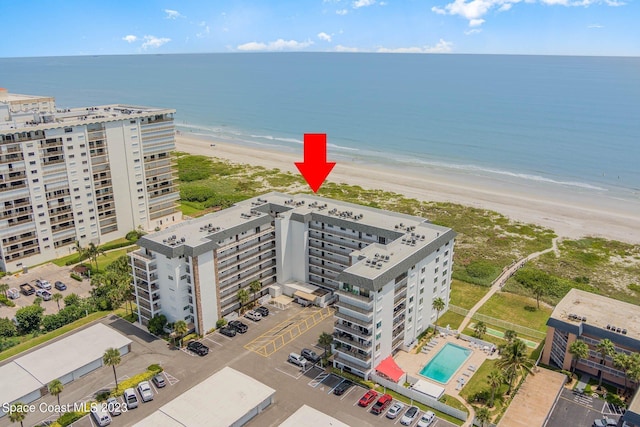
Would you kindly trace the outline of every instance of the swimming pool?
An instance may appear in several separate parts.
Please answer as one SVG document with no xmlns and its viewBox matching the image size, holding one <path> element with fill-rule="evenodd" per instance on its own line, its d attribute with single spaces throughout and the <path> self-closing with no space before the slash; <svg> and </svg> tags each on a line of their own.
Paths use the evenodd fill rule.
<svg viewBox="0 0 640 427">
<path fill-rule="evenodd" d="M 472 353 L 472 350 L 453 344 L 447 343 L 435 356 L 420 372 L 421 375 L 440 383 L 447 383 L 453 375 Z"/>
</svg>

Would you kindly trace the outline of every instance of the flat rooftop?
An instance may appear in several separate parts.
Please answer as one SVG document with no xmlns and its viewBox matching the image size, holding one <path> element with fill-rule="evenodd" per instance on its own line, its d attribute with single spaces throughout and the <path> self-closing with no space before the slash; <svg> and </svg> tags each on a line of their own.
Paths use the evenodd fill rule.
<svg viewBox="0 0 640 427">
<path fill-rule="evenodd" d="M 137 426 L 197 426 L 226 427 L 234 424 L 252 410 L 274 395 L 275 390 L 247 375 L 229 367 L 224 368 L 161 407 L 149 416 L 134 425 Z M 220 409 L 213 412 L 205 408 L 211 408 L 212 402 Z"/>
<path fill-rule="evenodd" d="M 302 426 L 307 427 L 349 427 L 349 425 L 342 422 L 333 417 L 311 407 L 307 405 L 302 405 L 297 411 L 287 418 L 284 422 L 280 424 L 280 427 L 298 427 Z"/>
<path fill-rule="evenodd" d="M 4 403 L 12 403 L 37 390 L 44 386 L 27 371 L 13 361 L 0 367 L 0 406 Z"/>
<path fill-rule="evenodd" d="M 552 313 L 551 318 L 571 323 L 576 321 L 569 315 L 575 315 L 581 317 L 586 317 L 585 323 L 606 330 L 608 325 L 627 330 L 626 336 L 635 339 L 640 339 L 640 307 L 636 305 L 620 301 L 603 296 L 576 289 L 572 289 L 567 294 L 557 305 Z"/>
</svg>

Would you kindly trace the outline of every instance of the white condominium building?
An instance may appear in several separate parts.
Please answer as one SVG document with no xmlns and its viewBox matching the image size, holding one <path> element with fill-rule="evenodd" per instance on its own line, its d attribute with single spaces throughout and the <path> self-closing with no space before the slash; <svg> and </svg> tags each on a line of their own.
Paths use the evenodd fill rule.
<svg viewBox="0 0 640 427">
<path fill-rule="evenodd" d="M 290 195 L 270 193 L 237 204 L 225 210 L 171 226 L 162 231 L 144 236 L 138 243 L 142 249 L 130 253 L 140 322 L 145 324 L 155 315 L 164 314 L 170 323 L 183 319 L 190 323 L 190 328 L 201 334 L 215 327 L 216 321 L 239 309 L 238 291 L 246 288 L 253 299 L 250 283 L 258 281 L 262 286 L 255 299 L 266 293 L 288 295 L 320 305 L 336 301 L 334 333 L 335 366 L 367 378 L 378 362 L 400 349 L 413 347 L 418 335 L 435 321 L 436 313 L 432 308 L 433 299 L 442 298 L 448 309 L 455 232 L 448 228 L 431 224 L 422 218 L 309 195 Z"/>
<path fill-rule="evenodd" d="M 0 270 L 12 271 L 71 253 L 77 240 L 83 247 L 91 242 L 98 244 L 125 236 L 127 232 L 139 228 L 149 230 L 169 224 L 182 218 L 175 205 L 179 197 L 171 154 L 175 146 L 173 114 L 176 110 L 124 105 L 109 105 L 84 108 L 56 109 L 54 98 L 12 94 L 0 88 Z"/>
</svg>

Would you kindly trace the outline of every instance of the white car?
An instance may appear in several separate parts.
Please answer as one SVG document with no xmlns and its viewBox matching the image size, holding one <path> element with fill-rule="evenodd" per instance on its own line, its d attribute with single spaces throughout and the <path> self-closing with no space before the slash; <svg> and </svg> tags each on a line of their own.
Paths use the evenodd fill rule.
<svg viewBox="0 0 640 427">
<path fill-rule="evenodd" d="M 253 310 L 249 310 L 249 311 L 245 313 L 245 317 L 250 319 L 254 321 L 259 321 L 262 319 L 262 315 L 259 313 Z"/>
<path fill-rule="evenodd" d="M 38 289 L 35 294 L 37 297 L 41 297 L 44 301 L 48 301 L 52 299 L 52 295 L 49 291 L 42 289 Z"/>
<path fill-rule="evenodd" d="M 51 290 L 52 286 L 51 285 L 47 280 L 41 279 L 37 279 L 36 282 L 36 286 L 42 289 L 47 290 Z"/>
<path fill-rule="evenodd" d="M 420 419 L 417 424 L 417 427 L 428 427 L 432 425 L 436 418 L 435 414 L 431 411 L 427 411 L 429 412 L 424 413 Z"/>
<path fill-rule="evenodd" d="M 401 425 L 411 425 L 417 416 L 419 412 L 419 408 L 415 406 L 411 406 L 405 413 L 402 417 L 400 421 Z"/>
<path fill-rule="evenodd" d="M 399 402 L 395 402 L 391 407 L 386 414 L 386 417 L 390 419 L 394 419 L 401 413 L 405 406 L 404 404 Z"/>
<path fill-rule="evenodd" d="M 147 402 L 153 400 L 154 396 L 153 397 L 153 392 L 148 381 L 144 381 L 138 384 L 138 391 L 140 395 L 143 402 Z"/>
</svg>

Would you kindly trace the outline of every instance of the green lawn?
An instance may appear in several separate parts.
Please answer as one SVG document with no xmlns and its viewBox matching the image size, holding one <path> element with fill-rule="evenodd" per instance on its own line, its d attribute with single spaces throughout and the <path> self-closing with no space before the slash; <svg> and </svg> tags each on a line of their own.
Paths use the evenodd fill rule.
<svg viewBox="0 0 640 427">
<path fill-rule="evenodd" d="M 490 388 L 487 382 L 487 378 L 492 370 L 496 369 L 495 364 L 496 360 L 486 360 L 471 377 L 461 391 L 460 396 L 464 398 L 468 403 L 477 404 L 476 402 L 472 402 L 474 396 L 480 393 L 487 391 L 490 393 Z M 491 411 L 492 417 L 499 413 L 500 413 L 504 402 L 502 397 L 508 389 L 508 384 L 502 384 L 496 392 L 494 406 Z"/>
<path fill-rule="evenodd" d="M 541 305 L 540 309 L 536 309 L 536 302 L 534 298 L 503 292 L 499 292 L 492 296 L 477 312 L 482 314 L 546 333 L 546 323 L 551 314 L 552 309 Z"/>
<path fill-rule="evenodd" d="M 463 421 L 434 409 L 419 402 L 413 400 L 413 405 L 419 407 L 423 411 L 431 411 L 435 413 L 437 417 L 441 418 L 457 425 L 462 425 Z M 411 400 L 407 397 L 396 392 L 392 390 L 386 390 L 386 392 L 395 398 L 395 399 L 405 403 L 407 406 L 411 404 Z M 379 392 L 384 391 L 379 389 L 381 387 L 377 387 Z M 468 413 L 467 408 L 462 409 L 463 410 Z"/>
<path fill-rule="evenodd" d="M 206 209 L 198 207 L 195 202 L 180 201 L 179 208 L 183 214 L 183 215 L 193 217 L 197 216 L 201 213 L 205 211 Z"/>
<path fill-rule="evenodd" d="M 466 309 L 470 309 L 488 292 L 489 288 L 464 282 L 459 280 L 452 279 L 450 304 Z"/>
<path fill-rule="evenodd" d="M 133 246 L 112 251 L 98 257 L 98 267 L 101 272 L 105 271 L 106 267 L 112 263 L 121 256 L 126 254 L 134 250 L 138 249 L 138 246 Z"/>
<path fill-rule="evenodd" d="M 449 325 L 451 329 L 457 329 L 460 325 L 465 317 L 459 314 L 449 311 L 440 316 L 438 320 L 438 326 L 447 327 L 445 326 Z"/>
</svg>

